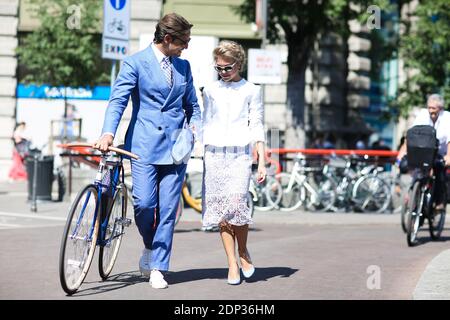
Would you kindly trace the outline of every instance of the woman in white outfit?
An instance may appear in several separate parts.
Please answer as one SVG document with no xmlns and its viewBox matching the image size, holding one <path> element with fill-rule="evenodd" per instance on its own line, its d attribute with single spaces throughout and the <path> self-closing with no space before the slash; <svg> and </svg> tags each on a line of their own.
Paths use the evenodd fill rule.
<svg viewBox="0 0 450 320">
<path fill-rule="evenodd" d="M 265 181 L 266 173 L 264 157 L 265 139 L 263 124 L 263 108 L 260 88 L 244 79 L 240 76 L 245 60 L 245 53 L 241 45 L 232 41 L 221 41 L 218 46 L 213 52 L 216 70 L 219 74 L 221 79 L 205 87 L 203 91 L 204 103 L 203 126 L 203 143 L 205 147 L 203 185 L 203 227 L 207 228 L 219 225 L 221 237 L 228 260 L 228 284 L 240 284 L 240 264 L 244 277 L 250 278 L 255 272 L 247 247 L 248 225 L 253 223 L 247 201 L 253 159 L 252 150 L 256 147 L 258 158 L 258 183 Z M 237 244 L 239 261 L 236 257 L 235 241 Z"/>
</svg>

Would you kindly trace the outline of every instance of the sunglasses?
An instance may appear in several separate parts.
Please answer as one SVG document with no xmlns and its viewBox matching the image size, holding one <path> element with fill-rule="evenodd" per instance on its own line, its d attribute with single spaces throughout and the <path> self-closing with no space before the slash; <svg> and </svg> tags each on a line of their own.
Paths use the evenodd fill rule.
<svg viewBox="0 0 450 320">
<path fill-rule="evenodd" d="M 232 64 L 227 66 L 222 67 L 222 66 L 215 65 L 214 68 L 216 71 L 220 73 L 221 72 L 225 72 L 227 73 L 233 70 L 233 69 L 236 64 L 236 62 Z"/>
<path fill-rule="evenodd" d="M 187 41 L 182 39 L 182 38 L 172 35 L 171 36 L 174 40 L 178 40 L 182 45 L 188 45 L 188 43 L 189 43 L 191 39 L 189 38 Z"/>
</svg>

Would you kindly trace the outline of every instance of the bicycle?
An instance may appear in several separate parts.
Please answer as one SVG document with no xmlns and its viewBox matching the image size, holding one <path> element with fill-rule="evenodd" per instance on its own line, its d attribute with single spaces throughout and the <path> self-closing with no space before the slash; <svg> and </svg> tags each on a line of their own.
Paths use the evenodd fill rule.
<svg viewBox="0 0 450 320">
<path fill-rule="evenodd" d="M 429 231 L 432 240 L 438 240 L 440 237 L 444 227 L 446 211 L 446 196 L 447 192 L 443 189 L 444 201 L 444 206 L 442 210 L 437 210 L 433 207 L 434 201 L 433 195 L 435 186 L 435 179 L 434 170 L 430 167 L 424 167 L 416 169 L 416 177 L 413 182 L 408 193 L 408 199 L 405 218 L 407 232 L 407 240 L 408 246 L 413 246 L 417 244 L 417 234 L 420 228 L 423 224 L 426 217 L 429 223 Z M 438 159 L 437 162 L 443 163 L 443 159 Z M 444 189 L 447 187 L 444 184 Z"/>
<path fill-rule="evenodd" d="M 273 209 L 278 209 L 283 195 L 283 190 L 280 182 L 274 177 L 275 173 L 268 173 L 265 180 L 261 183 L 257 183 L 257 174 L 258 173 L 254 172 L 251 177 L 250 181 L 249 190 L 252 199 L 251 203 L 257 211 L 269 211 Z"/>
<path fill-rule="evenodd" d="M 108 31 L 111 33 L 115 33 L 115 31 L 118 31 L 121 35 L 125 35 L 126 31 L 126 29 L 124 23 L 120 20 L 113 19 L 113 21 L 108 24 Z"/>
<path fill-rule="evenodd" d="M 132 220 L 126 217 L 127 207 L 127 197 L 128 191 L 124 181 L 123 156 L 127 156 L 138 159 L 136 155 L 122 149 L 110 146 L 108 150 L 114 154 L 102 153 L 95 178 L 93 183 L 85 186 L 77 195 L 71 206 L 64 229 L 60 246 L 59 267 L 60 282 L 63 289 L 67 294 L 72 295 L 77 291 L 83 282 L 89 270 L 94 254 L 96 246 L 99 246 L 99 259 L 98 264 L 100 277 L 104 280 L 109 276 L 117 258 L 125 227 L 130 226 Z M 92 146 L 92 144 L 84 143 L 71 143 L 66 147 Z"/>
<path fill-rule="evenodd" d="M 320 168 L 307 166 L 304 155 L 297 155 L 294 164 L 293 168 L 291 173 L 281 172 L 274 177 L 280 182 L 282 189 L 282 195 L 279 210 L 289 212 L 294 211 L 304 204 L 308 210 L 316 210 L 320 209 L 324 211 L 330 210 L 333 206 L 337 197 L 336 190 L 337 186 L 333 179 Z"/>
<path fill-rule="evenodd" d="M 365 213 L 378 213 L 385 212 L 391 203 L 391 188 L 379 173 L 384 171 L 383 167 L 378 167 L 375 163 L 369 164 L 365 163 L 369 156 L 360 157 L 352 154 L 350 157 L 342 158 L 330 158 L 328 164 L 325 164 L 323 171 L 336 184 L 336 200 L 334 205 L 331 209 L 334 211 L 348 210 L 356 210 Z"/>
<path fill-rule="evenodd" d="M 439 142 L 436 136 L 436 131 L 433 126 L 423 125 L 418 125 L 411 128 L 407 131 L 407 150 L 406 157 L 408 169 L 409 168 L 414 170 L 413 181 L 409 191 L 407 212 L 406 213 L 407 239 L 408 246 L 414 246 L 417 242 L 417 234 L 425 219 L 429 221 L 429 230 L 432 240 L 436 240 L 440 238 L 445 223 L 446 205 L 446 184 L 443 184 L 443 210 L 435 210 L 434 205 L 435 180 L 436 180 L 435 170 L 440 167 L 445 171 L 445 163 L 443 158 L 438 153 Z"/>
</svg>

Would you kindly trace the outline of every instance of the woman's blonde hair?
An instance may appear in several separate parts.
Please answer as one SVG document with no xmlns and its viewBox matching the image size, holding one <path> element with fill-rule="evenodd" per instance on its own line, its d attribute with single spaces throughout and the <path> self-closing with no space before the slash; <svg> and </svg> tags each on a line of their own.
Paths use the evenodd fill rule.
<svg viewBox="0 0 450 320">
<path fill-rule="evenodd" d="M 219 56 L 228 58 L 232 59 L 236 62 L 238 62 L 240 67 L 239 71 L 242 72 L 244 68 L 245 62 L 246 57 L 245 52 L 242 46 L 236 42 L 228 40 L 222 40 L 218 45 L 213 51 L 213 57 L 215 62 Z"/>
</svg>

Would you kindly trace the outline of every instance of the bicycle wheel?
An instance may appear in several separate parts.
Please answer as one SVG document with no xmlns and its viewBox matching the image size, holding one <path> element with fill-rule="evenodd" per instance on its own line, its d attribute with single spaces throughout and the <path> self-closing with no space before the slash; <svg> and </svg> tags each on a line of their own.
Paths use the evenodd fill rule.
<svg viewBox="0 0 450 320">
<path fill-rule="evenodd" d="M 254 205 L 253 198 L 253 194 L 249 191 L 247 195 L 247 203 L 249 208 L 250 216 L 253 217 L 254 213 L 255 206 Z"/>
<path fill-rule="evenodd" d="M 102 229 L 105 232 L 99 250 L 99 273 L 102 279 L 105 280 L 111 272 L 117 258 L 123 235 L 126 221 L 128 195 L 127 197 L 128 190 L 124 183 L 120 183 L 117 188 L 112 201 L 111 206 L 108 210 L 108 215 L 102 223 Z M 105 228 L 103 228 L 103 224 L 107 224 Z"/>
<path fill-rule="evenodd" d="M 98 208 L 98 193 L 95 185 L 90 184 L 80 191 L 71 206 L 64 230 L 61 243 L 59 261 L 59 268 L 60 282 L 63 289 L 69 295 L 75 293 L 82 283 L 86 276 L 93 258 L 98 236 L 100 214 L 95 215 Z"/>
<path fill-rule="evenodd" d="M 254 205 L 256 210 L 261 211 L 267 211 L 271 210 L 278 205 L 281 200 L 282 194 L 282 188 L 280 183 L 273 177 L 268 176 L 264 182 L 260 184 L 256 182 L 254 184 L 257 195 L 257 199 Z"/>
<path fill-rule="evenodd" d="M 406 216 L 407 236 L 407 240 L 408 246 L 414 246 L 417 242 L 417 235 L 419 228 L 420 220 L 420 216 L 422 213 L 422 205 L 423 205 L 421 197 L 421 192 L 420 188 L 421 184 L 420 181 L 416 181 L 411 189 L 408 204 Z"/>
<path fill-rule="evenodd" d="M 406 193 L 403 199 L 401 209 L 400 215 L 401 217 L 401 226 L 404 233 L 407 233 L 407 219 L 406 217 L 408 209 L 409 195 L 410 194 Z"/>
<path fill-rule="evenodd" d="M 390 188 L 383 180 L 376 176 L 371 175 L 363 177 L 356 182 L 352 194 L 352 199 L 356 206 L 363 212 L 377 213 L 386 212 L 391 200 Z"/>
<path fill-rule="evenodd" d="M 185 181 L 182 188 L 182 196 L 184 197 L 184 201 L 191 207 L 196 211 L 200 213 L 202 212 L 202 199 L 201 178 L 200 174 L 191 174 L 186 176 Z"/>
<path fill-rule="evenodd" d="M 307 195 L 306 206 L 308 210 L 318 211 L 316 210 L 326 211 L 330 210 L 335 204 L 337 195 L 336 190 L 336 184 L 333 179 L 326 175 L 321 174 L 311 176 L 308 180 L 310 185 L 316 191 L 315 194 L 312 194 L 311 190 L 307 190 L 309 195 L 308 197 Z"/>
<path fill-rule="evenodd" d="M 180 195 L 180 201 L 179 199 L 176 215 L 175 222 L 175 226 L 177 225 L 183 213 L 184 203 L 182 195 Z"/>
<path fill-rule="evenodd" d="M 294 181 L 291 189 L 287 191 L 291 178 L 291 174 L 282 172 L 276 175 L 275 178 L 280 182 L 283 192 L 282 197 L 280 203 L 280 210 L 286 212 L 292 211 L 298 209 L 303 203 L 305 199 L 305 195 L 306 193 L 304 189 L 295 181 Z"/>
<path fill-rule="evenodd" d="M 444 209 L 441 211 L 437 211 L 433 209 L 432 208 L 433 211 L 431 215 L 432 216 L 428 218 L 429 222 L 429 229 L 430 235 L 433 240 L 438 240 L 440 237 L 444 227 L 445 223 L 446 210 L 444 206 Z"/>
<path fill-rule="evenodd" d="M 283 195 L 283 191 L 281 183 L 276 179 L 273 177 L 267 177 L 267 181 L 266 181 L 264 193 L 269 205 L 270 205 L 270 210 L 275 209 L 273 208 L 278 209 Z"/>
<path fill-rule="evenodd" d="M 393 213 L 397 213 L 401 212 L 404 208 L 404 202 L 407 189 L 407 188 L 406 184 L 400 181 L 397 181 L 393 183 L 393 187 L 391 193 L 391 201 L 392 211 Z"/>
</svg>

